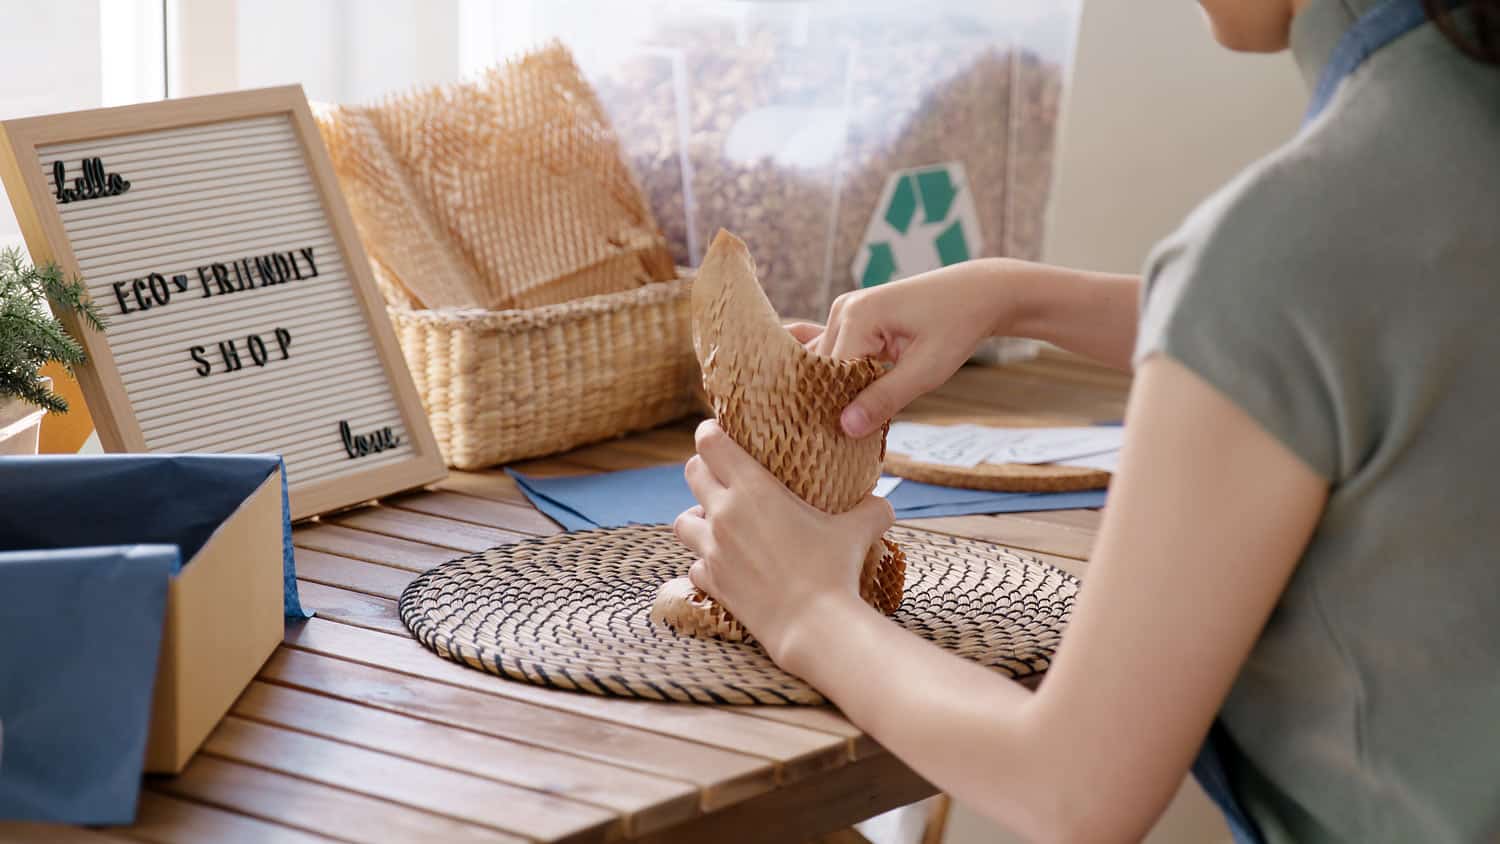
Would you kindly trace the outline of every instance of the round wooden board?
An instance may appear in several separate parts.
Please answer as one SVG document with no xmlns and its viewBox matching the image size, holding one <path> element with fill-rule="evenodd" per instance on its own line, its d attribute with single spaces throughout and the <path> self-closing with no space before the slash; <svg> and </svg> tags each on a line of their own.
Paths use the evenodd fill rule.
<svg viewBox="0 0 1500 844">
<path fill-rule="evenodd" d="M 1009 492 L 1062 492 L 1101 489 L 1108 486 L 1112 473 L 1097 469 L 1046 464 L 984 463 L 972 468 L 958 467 L 915 461 L 904 455 L 887 451 L 884 460 L 883 473 L 923 483 L 979 490 Z M 1033 421 L 1019 423 L 996 417 L 928 417 L 897 420 L 939 425 L 979 424 L 1000 427 L 1041 427 Z"/>
</svg>

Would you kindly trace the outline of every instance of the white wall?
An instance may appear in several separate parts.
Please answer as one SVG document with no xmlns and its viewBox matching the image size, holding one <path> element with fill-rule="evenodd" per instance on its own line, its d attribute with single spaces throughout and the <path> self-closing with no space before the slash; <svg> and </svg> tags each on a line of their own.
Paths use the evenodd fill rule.
<svg viewBox="0 0 1500 844">
<path fill-rule="evenodd" d="M 457 0 L 216 0 L 211 2 L 233 6 L 237 57 L 232 88 L 301 83 L 310 101 L 360 103 L 427 85 L 457 80 L 460 68 L 460 30 Z"/>
<path fill-rule="evenodd" d="M 458 0 L 168 0 L 169 22 L 174 60 L 171 91 L 174 97 L 287 84 L 301 84 L 310 100 L 317 102 L 364 102 L 424 85 L 453 81 L 459 77 L 461 32 Z"/>
<path fill-rule="evenodd" d="M 1073 74 L 1065 105 L 1044 259 L 1050 262 L 1092 269 L 1138 272 L 1150 247 L 1176 227 L 1194 205 L 1248 163 L 1271 150 L 1296 130 L 1307 96 L 1289 55 L 1259 56 L 1233 54 L 1213 42 L 1196 4 L 1183 0 L 1085 0 Z"/>
</svg>

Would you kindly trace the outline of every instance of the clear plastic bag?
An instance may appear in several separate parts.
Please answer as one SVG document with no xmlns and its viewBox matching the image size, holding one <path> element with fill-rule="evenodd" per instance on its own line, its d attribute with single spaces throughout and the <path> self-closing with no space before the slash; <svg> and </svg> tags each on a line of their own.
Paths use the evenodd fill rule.
<svg viewBox="0 0 1500 844">
<path fill-rule="evenodd" d="M 1007 255 L 1033 259 L 1040 255 L 1059 105 L 1076 23 L 1076 4 L 994 0 L 786 2 L 648 0 L 619 5 L 599 0 L 555 0 L 532 10 L 537 31 L 571 45 L 609 113 L 677 261 L 695 266 L 714 231 L 723 226 L 746 240 L 756 257 L 767 291 L 783 317 L 823 319 L 833 298 L 866 282 L 913 274 L 925 260 Z M 903 231 L 881 227 L 904 173 L 911 175 L 918 203 Z M 923 243 L 880 252 L 877 233 L 907 240 L 950 234 L 944 250 Z M 946 170 L 951 187 L 928 194 L 923 175 Z M 878 260 L 895 263 L 867 273 L 873 245 Z M 952 238 L 953 222 L 962 222 L 961 244 Z"/>
</svg>

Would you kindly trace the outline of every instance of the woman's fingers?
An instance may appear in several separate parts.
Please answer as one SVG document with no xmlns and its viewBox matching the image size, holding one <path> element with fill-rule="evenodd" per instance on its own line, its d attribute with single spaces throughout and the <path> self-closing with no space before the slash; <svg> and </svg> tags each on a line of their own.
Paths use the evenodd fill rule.
<svg viewBox="0 0 1500 844">
<path fill-rule="evenodd" d="M 703 556 L 706 552 L 706 544 L 711 535 L 709 526 L 700 508 L 694 508 L 680 513 L 673 523 L 673 532 L 682 543 L 696 554 Z"/>
<path fill-rule="evenodd" d="M 902 336 L 904 331 L 898 323 L 899 315 L 890 311 L 890 304 L 864 296 L 851 298 L 838 309 L 836 316 L 831 315 L 828 328 L 820 339 L 819 352 L 839 360 L 850 360 L 868 357 L 887 360 L 896 359 L 898 350 L 892 346 L 892 339 Z"/>
<path fill-rule="evenodd" d="M 721 500 L 727 489 L 700 455 L 695 455 L 687 461 L 684 470 L 684 476 L 694 496 L 702 507 L 709 508 L 717 501 Z"/>
<path fill-rule="evenodd" d="M 734 487 L 738 485 L 758 485 L 771 476 L 766 469 L 728 436 L 715 420 L 706 420 L 695 430 L 695 443 L 698 455 L 724 487 Z"/>
<path fill-rule="evenodd" d="M 707 563 L 699 558 L 690 568 L 689 577 L 694 586 L 710 595 L 716 595 L 716 591 L 711 570 Z"/>
<path fill-rule="evenodd" d="M 886 422 L 913 400 L 933 387 L 935 374 L 934 364 L 920 355 L 903 355 L 896 365 L 859 394 L 841 414 L 841 425 L 848 435 L 857 438 L 867 436 Z"/>
<path fill-rule="evenodd" d="M 785 325 L 788 331 L 797 341 L 805 346 L 818 340 L 824 331 L 824 326 L 807 322 L 795 322 Z"/>
<path fill-rule="evenodd" d="M 847 293 L 835 298 L 830 307 L 825 329 L 819 337 L 815 347 L 811 351 L 824 356 L 831 354 L 833 342 L 839 331 L 841 322 L 841 312 L 846 300 Z"/>
<path fill-rule="evenodd" d="M 846 315 L 837 334 L 830 345 L 829 355 L 838 360 L 851 360 L 868 357 L 880 359 L 891 359 L 896 356 L 887 347 L 887 337 L 889 333 L 889 326 L 868 318 L 852 307 L 845 310 Z"/>
<path fill-rule="evenodd" d="M 842 322 L 831 314 L 829 324 L 819 336 L 811 351 L 821 356 L 829 357 L 833 355 L 834 346 L 842 330 Z"/>
<path fill-rule="evenodd" d="M 869 494 L 864 500 L 838 518 L 854 522 L 860 531 L 872 541 L 886 532 L 894 523 L 895 519 L 893 507 L 886 499 Z"/>
</svg>

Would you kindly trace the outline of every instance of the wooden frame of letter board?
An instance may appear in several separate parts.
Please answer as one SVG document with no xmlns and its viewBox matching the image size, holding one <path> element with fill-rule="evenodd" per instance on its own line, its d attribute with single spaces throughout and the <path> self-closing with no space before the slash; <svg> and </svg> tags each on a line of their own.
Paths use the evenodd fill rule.
<svg viewBox="0 0 1500 844">
<path fill-rule="evenodd" d="M 287 115 L 373 342 L 413 451 L 409 458 L 353 474 L 299 484 L 292 480 L 290 490 L 292 518 L 301 519 L 360 503 L 441 479 L 447 471 L 372 276 L 371 269 L 300 84 L 12 120 L 0 122 L 0 172 L 34 263 L 53 261 L 71 278 L 81 273 L 37 150 L 44 146 L 260 117 Z M 65 328 L 84 345 L 90 361 L 76 372 L 103 448 L 111 452 L 147 451 L 144 433 L 129 402 L 106 336 L 83 326 L 73 314 L 61 314 Z"/>
</svg>

